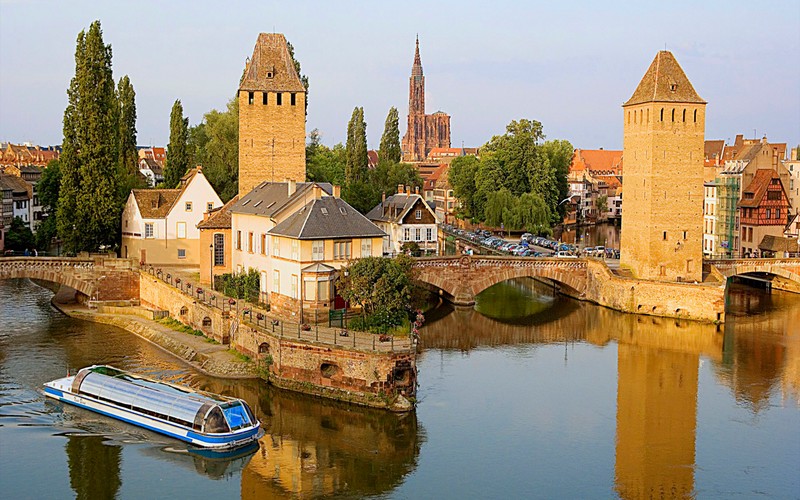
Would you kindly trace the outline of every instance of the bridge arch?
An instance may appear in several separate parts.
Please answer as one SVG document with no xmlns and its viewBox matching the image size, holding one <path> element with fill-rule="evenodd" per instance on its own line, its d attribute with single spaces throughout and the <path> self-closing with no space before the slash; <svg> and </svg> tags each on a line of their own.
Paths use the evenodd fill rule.
<svg viewBox="0 0 800 500">
<path fill-rule="evenodd" d="M 800 292 L 800 262 L 796 259 L 740 259 L 728 261 L 712 261 L 710 262 L 719 273 L 727 279 L 738 276 L 745 276 L 761 275 L 765 274 L 782 278 L 789 281 L 793 282 L 795 290 L 790 290 Z"/>
<path fill-rule="evenodd" d="M 443 291 L 453 303 L 460 305 L 470 305 L 475 303 L 475 298 L 479 293 L 496 284 L 511 279 L 525 277 L 548 279 L 558 284 L 567 294 L 580 297 L 585 294 L 587 287 L 587 263 L 581 259 L 536 259 L 517 257 L 495 256 L 457 256 L 453 257 L 418 258 L 415 267 L 418 281 Z"/>
<path fill-rule="evenodd" d="M 69 287 L 89 298 L 95 297 L 97 290 L 95 283 L 90 280 L 81 279 L 80 271 L 90 270 L 92 266 L 92 261 L 77 261 L 67 262 L 39 257 L 40 258 L 3 258 L 0 264 L 0 279 L 26 278 L 46 281 Z"/>
</svg>

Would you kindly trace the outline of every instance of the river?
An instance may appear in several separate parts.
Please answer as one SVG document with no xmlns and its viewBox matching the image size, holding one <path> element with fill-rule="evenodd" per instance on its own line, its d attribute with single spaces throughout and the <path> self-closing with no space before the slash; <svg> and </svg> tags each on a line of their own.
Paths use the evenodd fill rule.
<svg viewBox="0 0 800 500">
<path fill-rule="evenodd" d="M 525 279 L 502 283 L 481 294 L 476 308 L 456 309 L 444 303 L 430 312 L 421 334 L 419 405 L 415 413 L 401 415 L 349 406 L 277 390 L 257 382 L 225 381 L 201 375 L 151 344 L 123 330 L 64 317 L 48 304 L 53 293 L 28 280 L 0 280 L 0 494 L 5 498 L 309 498 L 325 496 L 387 498 L 798 498 L 800 492 L 800 296 L 735 287 L 729 295 L 728 322 L 722 327 L 623 314 L 550 294 L 550 288 Z M 197 457 L 179 442 L 42 397 L 41 384 L 92 363 L 106 363 L 199 388 L 245 398 L 262 421 L 266 432 L 255 454 L 224 460 Z"/>
</svg>

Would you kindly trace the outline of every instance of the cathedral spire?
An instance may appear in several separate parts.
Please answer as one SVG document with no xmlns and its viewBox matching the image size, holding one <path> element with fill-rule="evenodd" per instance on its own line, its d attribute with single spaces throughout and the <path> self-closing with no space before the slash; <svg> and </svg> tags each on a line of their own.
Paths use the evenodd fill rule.
<svg viewBox="0 0 800 500">
<path fill-rule="evenodd" d="M 421 62 L 419 51 L 419 38 L 417 33 L 416 40 L 416 47 L 415 52 L 414 63 L 412 69 L 412 77 L 419 77 L 423 76 L 423 72 Z"/>
</svg>

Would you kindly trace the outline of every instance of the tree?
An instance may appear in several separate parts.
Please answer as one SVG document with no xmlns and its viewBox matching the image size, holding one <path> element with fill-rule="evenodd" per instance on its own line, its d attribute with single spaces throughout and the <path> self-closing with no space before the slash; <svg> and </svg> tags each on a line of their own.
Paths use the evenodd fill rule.
<svg viewBox="0 0 800 500">
<path fill-rule="evenodd" d="M 499 227 L 510 219 L 510 212 L 514 209 L 516 201 L 515 198 L 509 190 L 504 187 L 499 190 L 488 194 L 486 202 L 485 213 L 485 222 L 490 226 Z"/>
<path fill-rule="evenodd" d="M 305 100 L 305 113 L 307 118 L 308 101 L 309 83 L 308 76 L 301 73 L 301 66 L 299 61 L 295 58 L 295 54 L 293 46 L 291 43 L 287 41 L 287 46 L 288 50 L 293 62 L 294 68 L 304 88 L 306 93 Z"/>
<path fill-rule="evenodd" d="M 608 201 L 606 195 L 601 195 L 596 199 L 597 218 L 600 222 L 606 218 L 608 210 Z"/>
<path fill-rule="evenodd" d="M 476 177 L 480 162 L 475 156 L 464 156 L 453 159 L 448 170 L 448 180 L 453 189 L 454 196 L 461 202 L 460 215 L 470 218 L 476 216 L 477 212 L 475 207 Z"/>
<path fill-rule="evenodd" d="M 487 153 L 491 153 L 500 166 L 504 174 L 503 184 L 513 194 L 518 196 L 525 192 L 538 191 L 536 186 L 541 181 L 537 178 L 541 175 L 537 154 L 537 145 L 544 138 L 542 124 L 534 120 L 521 119 L 512 121 L 506 128 L 506 134 L 499 136 L 494 136 L 483 148 Z"/>
<path fill-rule="evenodd" d="M 381 138 L 378 156 L 379 163 L 387 162 L 390 163 L 399 163 L 401 160 L 401 152 L 399 128 L 399 116 L 396 107 L 391 107 L 387 116 L 383 134 Z"/>
<path fill-rule="evenodd" d="M 345 174 L 346 164 L 346 148 L 340 143 L 331 148 L 321 144 L 321 135 L 317 129 L 313 129 L 310 134 L 310 141 L 306 148 L 306 173 L 308 181 L 317 182 L 328 182 L 332 184 L 341 186 L 345 184 L 346 180 Z"/>
<path fill-rule="evenodd" d="M 23 221 L 20 217 L 14 217 L 11 224 L 10 228 L 6 234 L 5 247 L 8 249 L 16 251 L 32 250 L 34 246 L 34 236 L 30 229 Z"/>
<path fill-rule="evenodd" d="M 550 184 L 547 189 L 551 196 L 545 199 L 551 210 L 551 222 L 555 224 L 562 221 L 566 212 L 566 204 L 560 204 L 560 202 L 569 196 L 568 175 L 570 166 L 574 152 L 574 148 L 570 142 L 565 140 L 553 140 L 544 142 L 539 149 L 548 162 Z"/>
<path fill-rule="evenodd" d="M 374 185 L 378 193 L 394 193 L 399 185 L 407 186 L 412 190 L 417 187 L 421 188 L 423 183 L 422 179 L 417 169 L 412 164 L 400 163 L 381 162 L 369 173 L 369 182 Z"/>
<path fill-rule="evenodd" d="M 376 185 L 366 180 L 355 180 L 344 185 L 342 192 L 342 198 L 354 208 L 363 214 L 365 214 L 381 201 L 381 193 Z"/>
<path fill-rule="evenodd" d="M 165 185 L 169 188 L 174 188 L 178 185 L 181 178 L 186 172 L 189 166 L 188 147 L 188 118 L 183 118 L 183 110 L 181 102 L 178 98 L 173 105 L 170 116 L 170 137 L 166 155 L 166 165 L 164 173 L 164 178 Z"/>
<path fill-rule="evenodd" d="M 36 234 L 36 247 L 40 249 L 48 249 L 53 238 L 57 236 L 57 211 L 59 195 L 61 187 L 61 173 L 59 160 L 52 160 L 44 170 L 41 178 L 36 186 L 39 199 L 43 209 L 47 216 L 38 226 Z"/>
<path fill-rule="evenodd" d="M 126 75 L 119 80 L 117 91 L 117 95 L 119 106 L 119 194 L 118 200 L 123 207 L 132 189 L 145 187 L 145 182 L 138 169 L 138 153 L 136 148 L 137 142 L 135 92 L 128 76 Z"/>
<path fill-rule="evenodd" d="M 515 203 L 509 214 L 506 224 L 510 228 L 517 230 L 524 230 L 531 233 L 541 235 L 550 233 L 550 226 L 551 212 L 545 201 L 538 194 L 530 193 L 524 193 Z"/>
<path fill-rule="evenodd" d="M 348 124 L 346 149 L 347 155 L 347 159 L 345 172 L 346 176 L 346 181 L 348 184 L 355 181 L 365 181 L 368 169 L 368 160 L 366 134 L 366 124 L 364 121 L 364 115 L 363 108 L 356 107 Z"/>
<path fill-rule="evenodd" d="M 413 260 L 403 254 L 394 259 L 379 257 L 368 257 L 359 259 L 346 267 L 341 279 L 337 283 L 337 290 L 342 297 L 349 302 L 360 306 L 362 311 L 363 325 L 374 331 L 383 331 L 400 325 L 407 319 L 415 304 L 415 294 Z"/>
<path fill-rule="evenodd" d="M 187 151 L 192 163 L 188 164 L 202 165 L 204 174 L 221 199 L 226 202 L 233 198 L 238 192 L 238 99 L 234 97 L 227 104 L 227 109 L 223 111 L 211 110 L 205 114 L 202 123 L 188 129 Z"/>
<path fill-rule="evenodd" d="M 62 151 L 60 161 L 62 180 L 57 211 L 58 231 L 67 252 L 89 251 L 116 244 L 119 233 L 121 206 L 118 202 L 119 184 L 119 108 L 111 67 L 112 53 L 110 45 L 104 45 L 99 21 L 94 21 L 87 32 L 83 31 L 77 37 L 75 58 L 76 71 L 68 90 L 68 104 L 64 113 Z"/>
</svg>

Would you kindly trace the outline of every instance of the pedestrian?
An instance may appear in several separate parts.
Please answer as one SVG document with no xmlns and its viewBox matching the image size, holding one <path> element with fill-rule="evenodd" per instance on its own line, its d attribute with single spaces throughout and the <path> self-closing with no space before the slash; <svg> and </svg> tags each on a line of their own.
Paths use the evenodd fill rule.
<svg viewBox="0 0 800 500">
<path fill-rule="evenodd" d="M 28 248 L 25 248 L 24 252 L 24 256 L 30 256 L 30 252 Z"/>
</svg>

